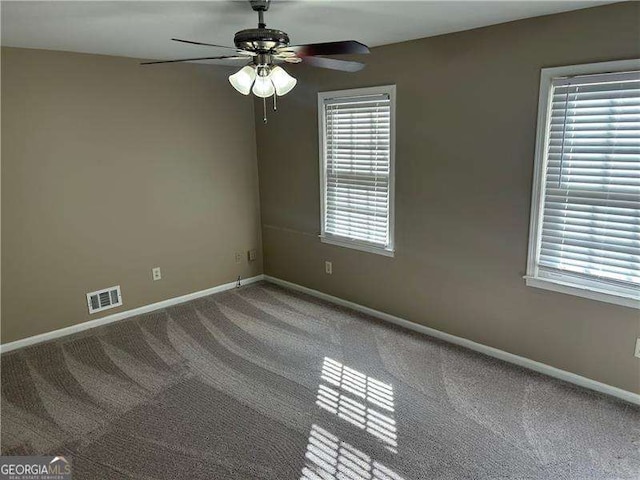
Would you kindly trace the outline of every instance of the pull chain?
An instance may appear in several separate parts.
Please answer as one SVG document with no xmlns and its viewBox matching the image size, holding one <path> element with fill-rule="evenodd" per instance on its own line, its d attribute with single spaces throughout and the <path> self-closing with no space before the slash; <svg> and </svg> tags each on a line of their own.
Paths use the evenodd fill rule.
<svg viewBox="0 0 640 480">
<path fill-rule="evenodd" d="M 263 97 L 263 120 L 264 124 L 267 124 L 267 111 L 266 102 L 266 98 Z"/>
<path fill-rule="evenodd" d="M 277 95 L 278 94 L 274 93 L 273 98 L 273 110 L 276 111 L 277 111 L 277 102 L 276 97 L 277 99 Z"/>
</svg>

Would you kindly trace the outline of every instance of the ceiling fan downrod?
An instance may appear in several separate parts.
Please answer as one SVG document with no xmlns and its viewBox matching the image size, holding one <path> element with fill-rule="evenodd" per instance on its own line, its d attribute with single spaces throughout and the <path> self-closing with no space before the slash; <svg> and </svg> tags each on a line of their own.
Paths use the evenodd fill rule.
<svg viewBox="0 0 640 480">
<path fill-rule="evenodd" d="M 264 21 L 264 14 L 269 8 L 270 4 L 270 0 L 249 0 L 253 10 L 258 12 L 259 22 L 258 28 L 263 29 L 267 27 Z"/>
</svg>

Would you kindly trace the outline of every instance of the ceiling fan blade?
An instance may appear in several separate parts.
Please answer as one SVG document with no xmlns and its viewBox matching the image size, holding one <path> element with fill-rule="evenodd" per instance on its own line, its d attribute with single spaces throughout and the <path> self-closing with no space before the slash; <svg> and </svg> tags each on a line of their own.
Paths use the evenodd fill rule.
<svg viewBox="0 0 640 480">
<path fill-rule="evenodd" d="M 207 46 L 219 48 L 229 49 L 234 50 L 239 50 L 235 47 L 232 47 L 213 44 L 201 42 L 187 40 L 175 38 L 170 39 L 173 41 L 197 45 Z"/>
<path fill-rule="evenodd" d="M 288 46 L 281 49 L 283 51 L 293 51 L 296 55 L 304 57 L 319 55 L 330 55 L 353 54 L 366 54 L 370 53 L 369 47 L 359 42 L 352 40 L 348 40 L 346 41 L 342 41 L 319 43 L 313 44 Z"/>
<path fill-rule="evenodd" d="M 327 58 L 317 57 L 304 57 L 303 63 L 311 66 L 323 68 L 348 72 L 356 72 L 361 70 L 365 67 L 364 63 Z"/>
<path fill-rule="evenodd" d="M 203 60 L 220 60 L 224 59 L 243 60 L 248 60 L 248 56 L 217 56 L 215 57 L 202 57 L 194 58 L 180 59 L 160 61 L 142 62 L 141 65 L 161 64 L 166 63 L 173 63 L 194 61 Z"/>
</svg>

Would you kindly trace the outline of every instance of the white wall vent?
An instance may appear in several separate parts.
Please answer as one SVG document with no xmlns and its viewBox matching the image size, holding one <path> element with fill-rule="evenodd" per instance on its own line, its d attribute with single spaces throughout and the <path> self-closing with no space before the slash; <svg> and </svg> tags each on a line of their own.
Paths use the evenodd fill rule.
<svg viewBox="0 0 640 480">
<path fill-rule="evenodd" d="M 120 286 L 115 286 L 109 288 L 93 292 L 87 293 L 87 301 L 90 315 L 91 314 L 95 313 L 122 305 L 122 300 Z"/>
</svg>

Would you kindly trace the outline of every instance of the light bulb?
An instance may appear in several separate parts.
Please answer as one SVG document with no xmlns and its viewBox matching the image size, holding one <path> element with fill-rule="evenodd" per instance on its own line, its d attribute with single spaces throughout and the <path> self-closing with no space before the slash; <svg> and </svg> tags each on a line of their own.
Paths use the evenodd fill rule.
<svg viewBox="0 0 640 480">
<path fill-rule="evenodd" d="M 256 77 L 254 85 L 252 90 L 255 95 L 259 97 L 264 98 L 274 95 L 275 91 L 274 85 L 271 79 L 271 74 L 264 76 L 260 75 Z"/>
<path fill-rule="evenodd" d="M 282 68 L 278 66 L 272 68 L 270 76 L 276 91 L 277 95 L 282 96 L 289 92 L 294 88 L 298 81 L 290 75 Z"/>
<path fill-rule="evenodd" d="M 239 92 L 244 95 L 248 95 L 250 93 L 251 89 L 253 83 L 256 78 L 256 73 L 254 67 L 250 66 L 246 66 L 234 74 L 229 76 L 229 80 L 232 86 Z"/>
</svg>

